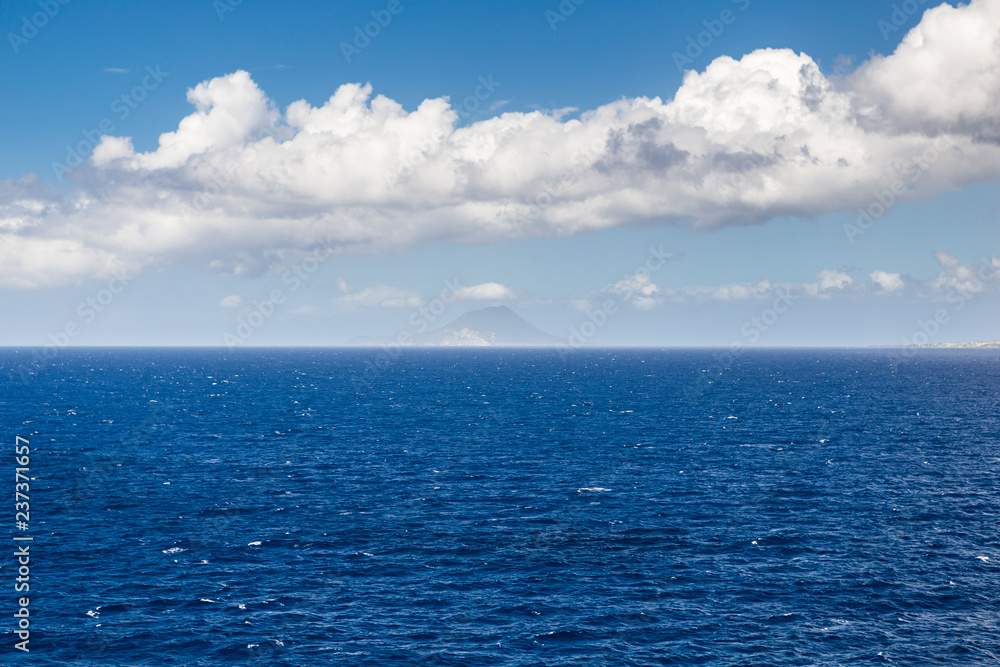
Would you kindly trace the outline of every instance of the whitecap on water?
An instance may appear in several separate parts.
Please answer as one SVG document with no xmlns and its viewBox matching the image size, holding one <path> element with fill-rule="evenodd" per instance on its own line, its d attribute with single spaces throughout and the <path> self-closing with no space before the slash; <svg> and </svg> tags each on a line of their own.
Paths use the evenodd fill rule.
<svg viewBox="0 0 1000 667">
<path fill-rule="evenodd" d="M 247 547 L 248 546 L 261 546 L 262 542 L 260 541 L 255 541 L 248 543 Z"/>
<path fill-rule="evenodd" d="M 162 553 L 167 554 L 172 554 L 179 553 L 185 551 L 185 549 L 178 547 L 172 547 L 172 548 L 165 550 L 162 551 Z"/>
<path fill-rule="evenodd" d="M 578 493 L 583 492 L 608 492 L 613 489 L 601 487 L 585 487 L 583 488 L 578 488 L 577 491 Z"/>
</svg>

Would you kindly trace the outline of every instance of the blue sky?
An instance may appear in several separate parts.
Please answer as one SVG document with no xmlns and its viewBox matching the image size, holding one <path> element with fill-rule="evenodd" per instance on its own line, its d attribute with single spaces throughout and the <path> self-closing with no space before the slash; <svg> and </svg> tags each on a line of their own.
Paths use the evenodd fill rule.
<svg viewBox="0 0 1000 667">
<path fill-rule="evenodd" d="M 442 2 L 276 3 L 254 2 L 96 3 L 48 1 L 2 4 L 0 195 L 0 345 L 223 345 L 248 318 L 262 321 L 239 345 L 325 345 L 409 331 L 450 285 L 463 289 L 431 323 L 436 327 L 471 309 L 503 303 L 550 332 L 567 337 L 610 299 L 621 307 L 587 340 L 595 344 L 688 345 L 858 345 L 898 343 L 930 328 L 929 342 L 1000 338 L 994 270 L 1000 250 L 1000 132 L 994 114 L 1000 99 L 1000 1 L 795 3 L 748 0 L 708 2 Z M 787 293 L 792 305 L 765 329 L 753 324 Z M 642 270 L 656 253 L 673 255 L 653 271 Z M 858 228 L 859 209 L 883 213 Z M 228 162 L 235 174 L 213 195 Z M 375 37 L 354 39 L 367 25 Z M 278 289 L 282 303 L 264 303 Z"/>
</svg>

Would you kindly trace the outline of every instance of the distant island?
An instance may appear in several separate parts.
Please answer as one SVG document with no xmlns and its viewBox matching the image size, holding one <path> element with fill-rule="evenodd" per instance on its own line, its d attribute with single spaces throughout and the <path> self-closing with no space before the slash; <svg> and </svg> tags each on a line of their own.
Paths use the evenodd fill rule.
<svg viewBox="0 0 1000 667">
<path fill-rule="evenodd" d="M 975 341 L 973 342 L 964 342 L 940 343 L 917 345 L 893 345 L 871 346 L 881 348 L 906 348 L 961 349 L 999 348 L 1000 348 L 1000 341 Z"/>
<path fill-rule="evenodd" d="M 356 345 L 379 345 L 395 343 L 410 346 L 449 347 L 513 346 L 520 347 L 550 347 L 562 344 L 568 344 L 568 340 L 548 333 L 534 326 L 506 306 L 495 306 L 468 312 L 460 316 L 452 322 L 436 330 L 410 335 L 405 342 L 366 337 L 353 339 L 349 344 Z"/>
<path fill-rule="evenodd" d="M 496 306 L 473 311 L 464 314 L 449 324 L 437 330 L 413 336 L 414 344 L 430 346 L 551 346 L 565 341 L 534 326 L 506 306 Z"/>
<path fill-rule="evenodd" d="M 932 348 L 1000 348 L 1000 341 L 978 341 L 976 342 L 966 342 L 944 343 L 929 344 L 917 346 L 915 347 Z"/>
</svg>

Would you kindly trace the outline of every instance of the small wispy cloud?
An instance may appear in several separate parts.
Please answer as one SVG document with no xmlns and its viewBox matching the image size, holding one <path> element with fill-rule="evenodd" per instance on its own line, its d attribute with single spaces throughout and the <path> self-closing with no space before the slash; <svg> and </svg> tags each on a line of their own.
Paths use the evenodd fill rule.
<svg viewBox="0 0 1000 667">
<path fill-rule="evenodd" d="M 103 72 L 104 71 L 110 73 L 123 74 L 127 74 L 132 71 L 128 69 L 118 68 L 111 68 L 104 68 Z"/>
<path fill-rule="evenodd" d="M 420 307 L 424 302 L 420 296 L 412 292 L 385 285 L 377 285 L 355 292 L 351 291 L 335 299 L 335 304 L 347 307 L 358 306 L 366 308 L 382 308 L 391 309 Z"/>
</svg>

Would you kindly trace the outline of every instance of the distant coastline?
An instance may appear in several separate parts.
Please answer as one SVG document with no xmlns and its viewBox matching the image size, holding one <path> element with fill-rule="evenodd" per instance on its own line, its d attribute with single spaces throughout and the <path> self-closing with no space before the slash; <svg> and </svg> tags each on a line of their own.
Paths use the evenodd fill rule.
<svg viewBox="0 0 1000 667">
<path fill-rule="evenodd" d="M 967 349 L 990 348 L 1000 348 L 1000 340 L 996 341 L 985 341 L 965 342 L 941 343 L 918 345 L 889 345 L 871 346 L 878 348 L 923 348 L 946 349 Z"/>
</svg>

